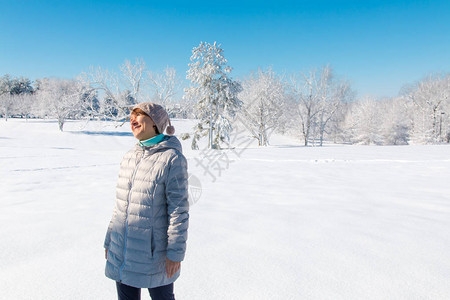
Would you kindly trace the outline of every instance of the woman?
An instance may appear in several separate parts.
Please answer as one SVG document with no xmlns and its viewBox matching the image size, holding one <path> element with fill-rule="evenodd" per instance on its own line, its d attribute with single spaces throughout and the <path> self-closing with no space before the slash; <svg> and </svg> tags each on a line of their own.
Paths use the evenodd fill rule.
<svg viewBox="0 0 450 300">
<path fill-rule="evenodd" d="M 116 281 L 119 300 L 140 299 L 140 288 L 148 288 L 152 299 L 174 299 L 173 290 L 173 282 L 180 276 L 180 264 L 185 255 L 188 224 L 188 184 L 187 165 L 179 140 L 173 135 L 174 131 L 167 113 L 160 105 L 152 103 L 140 103 L 133 108 L 130 118 L 131 127 L 134 137 L 140 141 L 124 157 L 121 163 L 116 192 L 116 202 L 112 218 L 105 237 L 106 276 Z M 163 134 L 167 126 L 167 135 Z"/>
</svg>

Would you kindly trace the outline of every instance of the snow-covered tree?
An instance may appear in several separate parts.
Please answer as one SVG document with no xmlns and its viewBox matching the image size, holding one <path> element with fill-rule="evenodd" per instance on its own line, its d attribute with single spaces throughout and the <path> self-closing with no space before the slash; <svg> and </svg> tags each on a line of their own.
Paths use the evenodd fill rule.
<svg viewBox="0 0 450 300">
<path fill-rule="evenodd" d="M 239 94 L 239 98 L 243 101 L 244 105 L 241 111 L 242 116 L 241 120 L 246 124 L 247 129 L 249 129 L 253 138 L 258 139 L 258 146 L 265 146 L 269 145 L 269 134 L 278 127 L 280 127 L 279 120 L 283 114 L 286 95 L 285 90 L 285 86 L 281 78 L 274 73 L 272 69 L 264 71 L 260 69 L 246 80 L 242 83 L 243 91 Z"/>
<path fill-rule="evenodd" d="M 301 131 L 304 141 L 304 145 L 307 146 L 309 141 L 315 118 L 318 112 L 319 94 L 317 93 L 317 89 L 314 85 L 317 81 L 311 76 L 316 76 L 316 72 L 311 72 L 309 77 L 303 74 L 301 79 L 294 74 L 291 79 L 292 87 L 293 94 L 297 102 L 297 111 L 300 122 L 301 127 Z"/>
<path fill-rule="evenodd" d="M 143 59 L 136 59 L 134 65 L 128 59 L 120 66 L 121 73 L 121 77 L 123 84 L 125 88 L 128 92 L 126 93 L 129 98 L 128 101 L 135 105 L 138 101 L 140 95 L 141 89 L 142 84 L 146 69 L 146 65 Z"/>
<path fill-rule="evenodd" d="M 23 77 L 12 78 L 9 74 L 7 74 L 1 77 L 0 78 L 0 95 L 5 94 L 17 95 L 22 94 L 32 94 L 34 91 L 31 80 L 27 78 Z"/>
<path fill-rule="evenodd" d="M 11 94 L 12 86 L 12 80 L 9 74 L 5 74 L 4 76 L 0 77 L 0 95 L 9 94 Z"/>
<path fill-rule="evenodd" d="M 101 117 L 100 112 L 100 102 L 98 96 L 97 90 L 89 86 L 84 85 L 82 80 L 79 79 L 80 91 L 80 109 L 79 116 L 82 118 L 93 119 Z"/>
<path fill-rule="evenodd" d="M 193 149 L 198 149 L 197 143 L 200 138 L 204 136 L 208 136 L 208 147 L 213 149 L 220 148 L 221 142 L 229 142 L 229 137 L 232 130 L 232 126 L 231 122 L 240 108 L 242 104 L 237 95 L 242 89 L 240 84 L 232 79 L 230 75 L 231 69 L 228 65 L 223 53 L 223 49 L 215 42 L 211 44 L 202 41 L 199 46 L 193 49 L 190 63 L 186 78 L 190 80 L 191 84 L 185 91 L 185 97 L 197 101 L 196 107 L 197 115 L 199 122 L 195 128 L 192 146 Z"/>
<path fill-rule="evenodd" d="M 29 106 L 34 98 L 35 97 L 27 97 L 34 93 L 34 89 L 32 83 L 29 79 L 24 77 L 16 78 L 6 74 L 0 78 L 0 115 L 4 117 L 6 120 L 11 116 L 15 116 L 22 117 L 27 116 L 31 107 L 24 105 L 26 101 Z"/>
<path fill-rule="evenodd" d="M 412 128 L 411 137 L 413 142 L 418 143 L 439 143 L 447 141 L 447 137 L 450 133 L 448 126 L 450 115 L 450 74 L 430 76 L 407 89 L 404 94 L 411 100 L 415 107 L 414 113 L 412 117 Z"/>
<path fill-rule="evenodd" d="M 381 129 L 381 133 L 383 137 L 384 144 L 391 145 L 405 145 L 409 143 L 410 135 L 410 126 L 411 122 L 410 117 L 410 107 L 404 97 L 397 97 L 395 98 L 387 99 L 380 101 L 380 112 L 382 120 Z"/>
<path fill-rule="evenodd" d="M 145 62 L 141 59 L 137 59 L 134 64 L 127 60 L 120 66 L 121 72 L 120 76 L 114 73 L 100 67 L 94 68 L 90 68 L 89 72 L 83 73 L 80 77 L 83 84 L 97 91 L 102 97 L 102 101 L 99 101 L 99 111 L 103 118 L 115 120 L 122 120 L 127 117 L 129 113 L 128 108 L 133 105 L 139 102 L 146 69 Z"/>
<path fill-rule="evenodd" d="M 89 72 L 81 74 L 80 78 L 84 85 L 91 87 L 97 91 L 103 97 L 99 104 L 99 111 L 102 118 L 107 119 L 119 119 L 125 116 L 125 106 L 121 92 L 119 80 L 118 76 L 116 74 L 104 69 L 100 67 L 95 68 L 91 67 Z"/>
<path fill-rule="evenodd" d="M 329 127 L 330 122 L 336 115 L 336 114 L 342 106 L 344 102 L 351 100 L 353 94 L 348 83 L 349 82 L 341 81 L 338 82 L 332 78 L 332 74 L 327 77 L 328 82 L 323 83 L 324 87 L 320 100 L 318 107 L 317 122 L 318 131 L 320 140 L 319 145 L 323 146 L 324 134 L 329 133 L 327 130 Z"/>
<path fill-rule="evenodd" d="M 330 120 L 327 125 L 327 129 L 326 134 L 327 138 L 334 143 L 346 143 L 349 141 L 346 137 L 345 127 L 345 123 L 346 117 L 351 106 L 353 102 L 343 102 L 338 108 Z"/>
<path fill-rule="evenodd" d="M 302 74 L 302 77 L 292 76 L 291 81 L 293 94 L 297 100 L 298 104 L 298 114 L 301 125 L 301 130 L 304 140 L 305 147 L 307 146 L 311 138 L 315 139 L 319 139 L 319 145 L 322 145 L 324 136 L 330 121 L 344 102 L 349 100 L 352 96 L 352 92 L 348 83 L 341 80 L 337 80 L 334 76 L 330 66 L 325 66 L 320 71 L 314 70 L 310 71 L 309 74 Z"/>
<path fill-rule="evenodd" d="M 12 95 L 13 99 L 14 97 L 13 105 L 12 114 L 14 117 L 18 117 L 27 119 L 35 116 L 36 107 L 38 104 L 37 98 L 35 94 L 27 93 L 20 93 L 22 94 Z"/>
<path fill-rule="evenodd" d="M 382 116 L 380 107 L 380 103 L 373 99 L 368 97 L 367 98 L 352 103 L 347 114 L 345 122 L 346 139 L 353 144 L 372 145 L 372 144 L 379 145 L 383 144 L 382 127 Z"/>
<path fill-rule="evenodd" d="M 71 117 L 75 117 L 80 112 L 81 104 L 81 99 L 84 91 L 82 86 L 79 81 L 75 80 L 49 79 L 45 79 L 40 81 L 40 88 L 37 94 L 42 110 L 45 111 L 47 116 L 57 118 L 60 131 L 63 131 L 63 127 L 66 120 Z"/>
<path fill-rule="evenodd" d="M 12 95 L 8 93 L 4 93 L 0 95 L 0 115 L 7 121 L 9 120 L 7 119 L 11 116 L 14 106 L 15 97 Z"/>
<path fill-rule="evenodd" d="M 176 70 L 170 67 L 166 67 L 162 73 L 152 72 L 148 71 L 148 79 L 150 83 L 153 94 L 152 100 L 157 103 L 165 107 L 169 105 L 173 97 L 176 93 L 176 87 L 179 82 L 176 75 Z"/>
</svg>

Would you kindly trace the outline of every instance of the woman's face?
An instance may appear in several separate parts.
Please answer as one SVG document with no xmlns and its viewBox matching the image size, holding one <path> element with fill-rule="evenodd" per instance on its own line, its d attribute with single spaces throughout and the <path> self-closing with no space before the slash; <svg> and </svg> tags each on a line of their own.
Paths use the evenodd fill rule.
<svg viewBox="0 0 450 300">
<path fill-rule="evenodd" d="M 141 141 L 149 139 L 156 136 L 156 132 L 154 128 L 155 124 L 151 118 L 142 111 L 137 109 L 131 113 L 130 117 L 130 121 L 131 129 L 135 138 Z"/>
</svg>

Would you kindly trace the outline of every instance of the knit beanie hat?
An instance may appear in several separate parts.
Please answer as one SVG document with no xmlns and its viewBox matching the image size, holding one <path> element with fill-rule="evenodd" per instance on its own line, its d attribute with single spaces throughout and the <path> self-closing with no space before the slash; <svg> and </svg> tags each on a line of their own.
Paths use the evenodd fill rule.
<svg viewBox="0 0 450 300">
<path fill-rule="evenodd" d="M 153 103 L 148 102 L 144 102 L 136 105 L 131 110 L 140 109 L 146 113 L 153 121 L 155 124 L 160 134 L 164 133 L 165 128 L 168 135 L 172 135 L 176 132 L 173 126 L 172 126 L 168 115 L 165 109 L 160 105 Z"/>
</svg>

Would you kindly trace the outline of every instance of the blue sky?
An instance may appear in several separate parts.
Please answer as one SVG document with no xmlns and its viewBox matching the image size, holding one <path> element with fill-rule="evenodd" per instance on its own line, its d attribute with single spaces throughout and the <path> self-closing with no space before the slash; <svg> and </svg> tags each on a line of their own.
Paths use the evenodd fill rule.
<svg viewBox="0 0 450 300">
<path fill-rule="evenodd" d="M 102 1 L 44 1 L 0 0 L 0 75 L 8 73 L 14 76 L 24 76 L 34 79 L 42 77 L 74 77 L 91 66 L 96 66 L 116 70 L 125 59 L 143 58 L 151 70 L 159 71 L 168 65 L 176 68 L 179 75 L 184 78 L 192 49 L 202 41 L 220 43 L 224 49 L 224 54 L 233 68 L 232 77 L 241 79 L 259 67 L 271 67 L 277 72 L 285 74 L 300 72 L 330 64 L 338 75 L 349 80 L 359 96 L 370 94 L 378 97 L 395 96 L 404 84 L 412 83 L 433 72 L 450 72 L 450 1 L 270 1 Z"/>
</svg>

